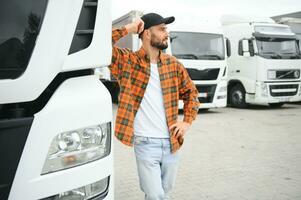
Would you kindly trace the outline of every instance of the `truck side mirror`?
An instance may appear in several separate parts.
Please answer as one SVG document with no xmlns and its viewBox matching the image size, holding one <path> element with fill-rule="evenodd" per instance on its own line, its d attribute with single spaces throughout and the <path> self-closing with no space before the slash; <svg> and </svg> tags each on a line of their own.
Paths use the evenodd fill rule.
<svg viewBox="0 0 301 200">
<path fill-rule="evenodd" d="M 230 57 L 231 55 L 231 44 L 229 39 L 227 37 L 226 39 L 226 49 L 227 57 Z"/>
<path fill-rule="evenodd" d="M 246 57 L 250 56 L 249 45 L 249 40 L 244 39 L 243 41 L 242 39 L 242 46 L 243 56 L 248 56 Z"/>
<path fill-rule="evenodd" d="M 255 55 L 253 43 L 252 39 L 241 39 L 240 41 L 239 39 L 238 50 L 238 54 L 242 56 L 249 57 L 249 56 L 253 56 Z"/>
</svg>

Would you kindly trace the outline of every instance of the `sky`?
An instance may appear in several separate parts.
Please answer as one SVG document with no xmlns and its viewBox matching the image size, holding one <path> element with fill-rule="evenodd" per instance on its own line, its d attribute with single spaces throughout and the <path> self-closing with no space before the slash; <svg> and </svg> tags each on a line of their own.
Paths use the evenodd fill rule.
<svg viewBox="0 0 301 200">
<path fill-rule="evenodd" d="M 143 13 L 152 12 L 156 12 L 164 17 L 171 16 L 175 16 L 176 20 L 185 21 L 193 21 L 202 19 L 206 21 L 212 21 L 219 20 L 220 16 L 224 14 L 243 15 L 247 15 L 249 16 L 256 15 L 269 17 L 284 14 L 301 11 L 301 0 L 254 0 L 250 1 L 242 0 L 148 0 L 150 1 L 142 0 L 111 0 L 112 6 L 112 18 L 113 20 L 127 13 L 132 10 L 137 10 L 145 12 Z"/>
</svg>

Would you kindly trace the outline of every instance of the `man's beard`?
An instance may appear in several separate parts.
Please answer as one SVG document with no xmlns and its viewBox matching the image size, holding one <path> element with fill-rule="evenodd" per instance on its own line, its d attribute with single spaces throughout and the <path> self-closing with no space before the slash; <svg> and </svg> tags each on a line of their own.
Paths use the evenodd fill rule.
<svg viewBox="0 0 301 200">
<path fill-rule="evenodd" d="M 152 37 L 150 42 L 151 46 L 156 48 L 160 50 L 163 50 L 167 48 L 168 46 L 167 42 L 166 44 L 162 41 L 163 42 L 155 41 L 156 40 L 152 38 L 154 37 Z"/>
</svg>

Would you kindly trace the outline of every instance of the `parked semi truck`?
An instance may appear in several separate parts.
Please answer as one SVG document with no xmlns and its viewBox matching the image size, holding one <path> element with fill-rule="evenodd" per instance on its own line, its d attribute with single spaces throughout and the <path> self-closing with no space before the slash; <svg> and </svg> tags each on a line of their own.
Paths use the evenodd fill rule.
<svg viewBox="0 0 301 200">
<path fill-rule="evenodd" d="M 232 106 L 242 108 L 247 106 L 247 104 L 256 104 L 269 105 L 272 107 L 280 107 L 287 102 L 291 102 L 300 101 L 301 95 L 300 73 L 301 65 L 301 60 L 300 51 L 296 35 L 292 32 L 289 26 L 277 24 L 270 18 L 254 18 L 239 16 L 228 16 L 221 17 L 224 33 L 231 43 L 231 48 L 232 55 L 228 59 L 228 101 Z"/>
<path fill-rule="evenodd" d="M 201 104 L 199 109 L 205 109 L 225 107 L 227 102 L 227 65 L 226 61 L 227 57 L 230 53 L 226 48 L 229 44 L 223 34 L 221 27 L 216 24 L 211 24 L 207 22 L 192 24 L 187 25 L 181 24 L 170 25 L 170 43 L 166 52 L 174 56 L 185 66 L 188 73 L 195 84 L 199 92 L 198 98 Z M 178 108 L 183 108 L 183 102 L 181 101 Z"/>
<path fill-rule="evenodd" d="M 94 68 L 106 66 L 111 62 L 111 13 L 109 0 L 66 0 L 62 1 L 52 0 L 11 0 L 1 1 L 0 8 L 0 143 L 0 200 L 23 200 L 45 199 L 49 200 L 70 199 L 113 199 L 114 188 L 112 142 L 112 109 L 110 93 L 94 74 Z"/>
<path fill-rule="evenodd" d="M 191 78 L 194 82 L 199 92 L 199 101 L 201 102 L 200 109 L 207 109 L 215 107 L 226 107 L 227 92 L 226 64 L 226 40 L 223 35 L 221 27 L 198 23 L 194 25 L 187 26 L 183 25 L 169 25 L 170 36 L 169 47 L 164 51 L 178 58 L 186 68 Z M 141 46 L 141 41 L 136 33 L 120 39 L 116 45 L 124 48 L 128 48 L 136 52 Z M 104 67 L 101 73 L 101 77 L 110 90 L 112 95 L 115 96 L 115 102 L 117 99 L 119 90 L 117 82 Z M 132 11 L 113 21 L 113 27 L 121 27 L 129 23 L 133 22 L 136 18 L 140 17 L 144 14 L 139 11 Z M 179 104 L 179 108 L 183 109 L 183 103 L 182 100 Z"/>
</svg>

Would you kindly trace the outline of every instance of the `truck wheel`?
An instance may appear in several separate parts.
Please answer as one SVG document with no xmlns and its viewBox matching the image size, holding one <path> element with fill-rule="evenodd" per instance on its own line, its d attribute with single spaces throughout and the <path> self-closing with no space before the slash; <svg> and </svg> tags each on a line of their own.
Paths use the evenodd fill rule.
<svg viewBox="0 0 301 200">
<path fill-rule="evenodd" d="M 283 103 L 269 103 L 269 106 L 272 108 L 279 108 L 283 106 L 285 104 Z"/>
<path fill-rule="evenodd" d="M 245 90 L 241 84 L 238 84 L 231 88 L 229 95 L 229 99 L 230 103 L 233 107 L 240 108 L 246 108 L 247 106 L 246 102 L 245 101 Z"/>
</svg>

